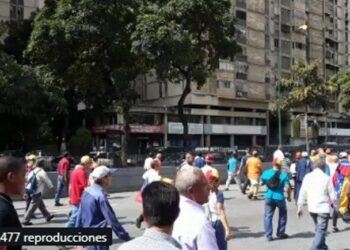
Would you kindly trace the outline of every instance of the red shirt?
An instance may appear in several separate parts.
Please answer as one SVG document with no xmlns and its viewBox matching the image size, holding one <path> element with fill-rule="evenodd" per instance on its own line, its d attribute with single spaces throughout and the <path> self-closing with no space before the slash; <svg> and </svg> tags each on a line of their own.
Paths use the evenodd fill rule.
<svg viewBox="0 0 350 250">
<path fill-rule="evenodd" d="M 81 197 L 84 190 L 87 187 L 88 183 L 88 178 L 86 168 L 82 166 L 78 165 L 72 172 L 71 174 L 70 183 L 70 190 L 69 194 L 70 198 L 70 203 L 74 205 L 79 205 L 81 201 Z"/>
<path fill-rule="evenodd" d="M 58 175 L 65 176 L 67 175 L 65 174 L 67 174 L 70 167 L 70 161 L 66 158 L 65 157 L 63 158 L 59 161 L 57 169 Z"/>
</svg>

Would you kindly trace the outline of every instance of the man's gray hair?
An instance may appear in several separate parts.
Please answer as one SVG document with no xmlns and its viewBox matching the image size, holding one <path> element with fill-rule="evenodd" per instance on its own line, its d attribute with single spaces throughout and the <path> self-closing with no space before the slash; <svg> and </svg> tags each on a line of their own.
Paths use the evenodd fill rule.
<svg viewBox="0 0 350 250">
<path fill-rule="evenodd" d="M 201 179 L 199 177 L 201 173 L 202 175 L 202 170 L 196 167 L 186 167 L 186 168 L 178 172 L 175 183 L 175 185 L 178 190 L 180 194 L 185 194 L 187 193 L 189 188 L 194 185 Z"/>
<path fill-rule="evenodd" d="M 326 167 L 326 163 L 324 159 L 319 159 L 313 162 L 313 164 L 314 168 L 318 168 L 322 170 L 325 170 Z"/>
</svg>

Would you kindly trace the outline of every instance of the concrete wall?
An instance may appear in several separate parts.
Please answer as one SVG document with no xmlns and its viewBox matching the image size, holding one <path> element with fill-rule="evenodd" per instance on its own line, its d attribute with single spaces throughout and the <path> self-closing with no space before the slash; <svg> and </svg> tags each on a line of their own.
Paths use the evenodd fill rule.
<svg viewBox="0 0 350 250">
<path fill-rule="evenodd" d="M 111 192 L 117 192 L 136 191 L 140 189 L 143 183 L 142 176 L 144 172 L 143 168 L 139 167 L 133 168 L 120 168 L 115 176 L 112 177 L 112 185 L 108 191 Z M 163 167 L 161 172 L 161 176 L 170 178 L 174 179 L 176 175 L 176 167 Z M 226 165 L 214 165 L 220 172 L 221 179 L 221 183 L 224 183 L 226 181 L 227 175 Z M 54 185 L 56 191 L 57 173 L 55 172 L 48 172 L 49 177 Z M 45 198 L 53 198 L 55 195 L 55 191 L 53 192 L 46 192 L 44 195 Z M 66 197 L 68 193 L 65 188 L 63 196 Z"/>
</svg>

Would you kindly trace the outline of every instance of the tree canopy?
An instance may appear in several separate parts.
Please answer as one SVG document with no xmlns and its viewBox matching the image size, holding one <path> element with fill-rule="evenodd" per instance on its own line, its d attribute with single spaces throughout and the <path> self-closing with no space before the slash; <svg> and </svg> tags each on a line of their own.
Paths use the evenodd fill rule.
<svg viewBox="0 0 350 250">
<path fill-rule="evenodd" d="M 293 108 L 303 106 L 318 105 L 322 108 L 326 108 L 326 106 L 329 102 L 329 94 L 333 92 L 332 86 L 326 82 L 319 76 L 318 71 L 318 62 L 313 62 L 308 65 L 301 63 L 296 64 L 292 66 L 292 72 L 293 78 L 289 79 L 282 79 L 282 88 L 284 92 L 283 99 L 281 103 L 281 108 L 286 109 Z"/>
<path fill-rule="evenodd" d="M 206 79 L 219 67 L 219 58 L 228 58 L 232 59 L 239 48 L 235 41 L 234 32 L 234 21 L 233 14 L 230 12 L 231 4 L 229 0 L 170 0 L 166 1 L 144 1 L 142 6 L 135 30 L 132 36 L 133 44 L 132 50 L 140 57 L 144 59 L 143 62 L 144 67 L 149 70 L 154 69 L 160 81 L 181 82 L 185 82 L 184 90 L 178 102 L 178 112 L 181 120 L 184 126 L 185 137 L 188 133 L 187 118 L 184 114 L 183 107 L 186 97 L 191 91 L 191 82 L 195 82 L 199 88 L 206 83 Z"/>
<path fill-rule="evenodd" d="M 332 77 L 329 82 L 335 86 L 338 97 L 339 104 L 345 109 L 345 110 L 350 111 L 350 69 L 346 69 L 344 72 L 340 72 L 340 73 Z"/>
</svg>

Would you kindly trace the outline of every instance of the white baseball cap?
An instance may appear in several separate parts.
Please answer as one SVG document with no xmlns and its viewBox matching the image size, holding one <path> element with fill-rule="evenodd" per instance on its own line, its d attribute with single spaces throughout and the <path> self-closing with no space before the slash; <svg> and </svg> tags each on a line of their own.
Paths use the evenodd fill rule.
<svg viewBox="0 0 350 250">
<path fill-rule="evenodd" d="M 339 154 L 339 158 L 345 158 L 349 155 L 345 152 L 342 152 Z"/>
<path fill-rule="evenodd" d="M 302 153 L 302 157 L 308 157 L 308 153 L 305 151 L 303 152 Z"/>
<path fill-rule="evenodd" d="M 115 168 L 109 168 L 105 166 L 99 166 L 95 168 L 91 174 L 91 175 L 94 180 L 101 179 L 107 176 L 108 175 L 114 175 L 117 171 L 117 169 Z"/>
</svg>

